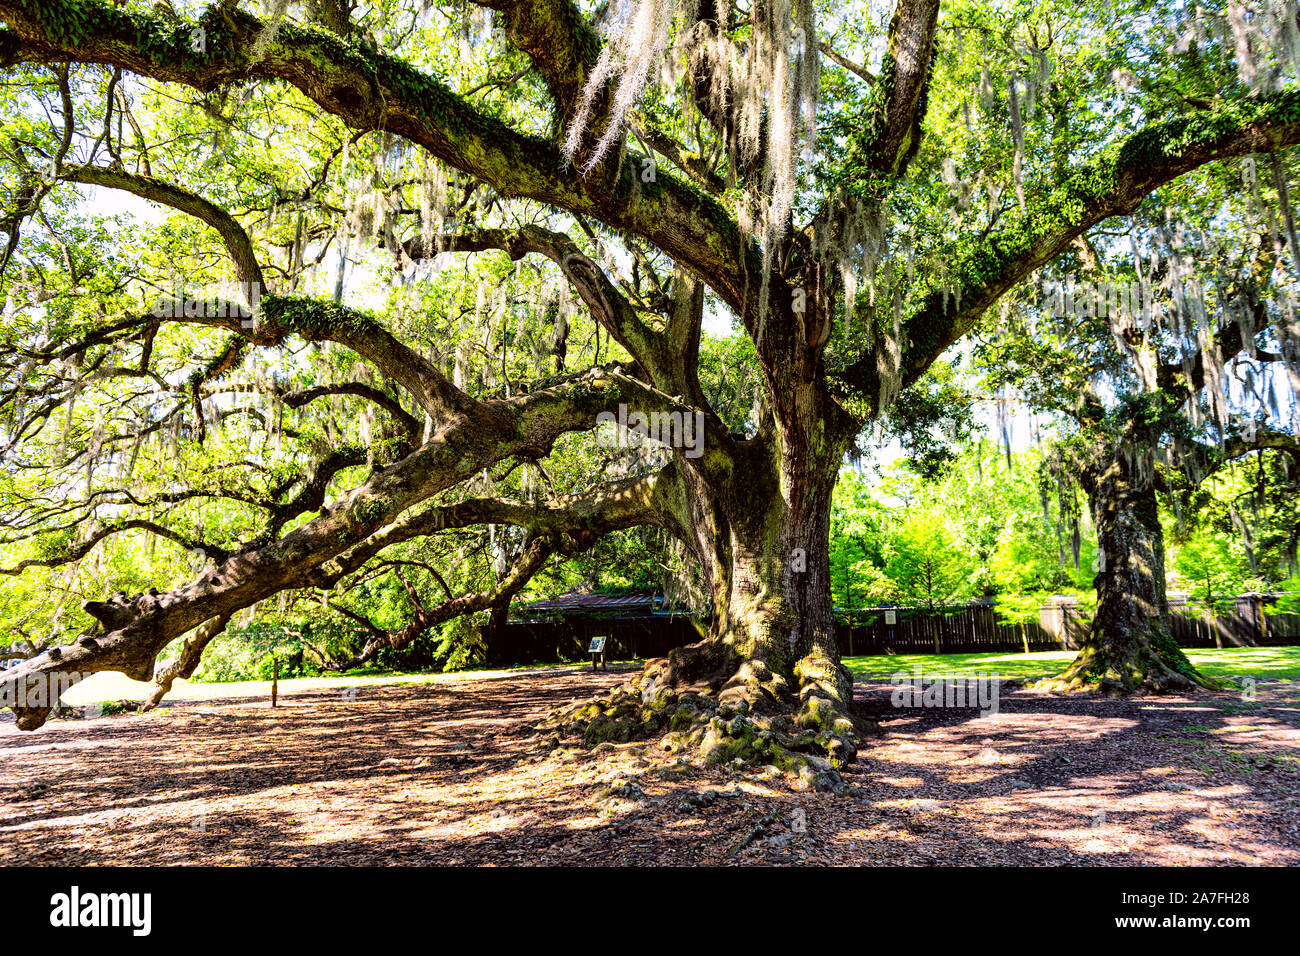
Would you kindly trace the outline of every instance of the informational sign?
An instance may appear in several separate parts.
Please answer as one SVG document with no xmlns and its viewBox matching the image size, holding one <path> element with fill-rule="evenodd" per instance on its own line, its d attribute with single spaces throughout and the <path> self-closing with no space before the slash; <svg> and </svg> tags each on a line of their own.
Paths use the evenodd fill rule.
<svg viewBox="0 0 1300 956">
<path fill-rule="evenodd" d="M 606 640 L 606 636 L 598 636 L 593 638 L 588 649 L 588 653 L 595 654 L 601 653 L 604 651 Z"/>
<path fill-rule="evenodd" d="M 896 611 L 892 610 L 885 610 L 885 623 L 888 625 L 895 625 L 897 621 Z"/>
</svg>

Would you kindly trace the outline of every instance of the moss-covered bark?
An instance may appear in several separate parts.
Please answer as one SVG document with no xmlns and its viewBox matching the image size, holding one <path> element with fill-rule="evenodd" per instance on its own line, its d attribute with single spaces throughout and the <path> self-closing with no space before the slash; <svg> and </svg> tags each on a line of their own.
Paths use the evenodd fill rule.
<svg viewBox="0 0 1300 956">
<path fill-rule="evenodd" d="M 1097 689 L 1111 693 L 1184 690 L 1215 685 L 1198 673 L 1172 639 L 1165 582 L 1165 551 L 1154 486 L 1146 476 L 1134 475 L 1132 464 L 1121 456 L 1086 484 L 1099 537 L 1100 555 L 1096 582 L 1098 607 L 1083 648 L 1065 673 L 1041 686 L 1049 690 Z"/>
<path fill-rule="evenodd" d="M 801 373 L 816 374 L 815 363 L 771 370 L 778 383 L 770 416 L 755 437 L 725 445 L 725 465 L 682 458 L 679 463 L 693 483 L 677 519 L 712 585 L 713 623 L 707 639 L 648 663 L 642 672 L 609 696 L 551 716 L 549 723 L 592 742 L 664 736 L 665 747 L 696 750 L 705 763 L 772 763 L 803 784 L 832 789 L 842 786 L 838 771 L 854 759 L 860 738 L 874 726 L 853 716 L 851 673 L 840 662 L 832 613 L 829 558 L 829 526 L 832 490 L 853 428 L 848 419 L 826 413 Z M 659 695 L 684 696 L 692 703 L 663 721 L 654 716 Z"/>
</svg>

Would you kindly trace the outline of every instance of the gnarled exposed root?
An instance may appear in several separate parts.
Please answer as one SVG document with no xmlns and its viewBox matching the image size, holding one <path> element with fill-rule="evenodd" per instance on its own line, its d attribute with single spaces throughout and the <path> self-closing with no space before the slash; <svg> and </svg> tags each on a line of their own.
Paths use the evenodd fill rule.
<svg viewBox="0 0 1300 956">
<path fill-rule="evenodd" d="M 800 674 L 800 694 L 793 694 L 786 679 L 758 659 L 742 660 L 724 643 L 710 639 L 648 662 L 642 672 L 602 697 L 552 712 L 539 727 L 593 746 L 609 741 L 623 742 L 658 739 L 661 749 L 672 755 L 694 755 L 706 766 L 774 766 L 798 787 L 848 793 L 839 772 L 855 759 L 860 737 L 876 730 L 873 722 L 852 716 L 826 683 L 813 679 L 810 670 Z"/>
<path fill-rule="evenodd" d="M 1218 682 L 1199 673 L 1169 635 L 1158 634 L 1142 639 L 1090 641 L 1062 674 L 1035 682 L 1028 686 L 1033 690 L 1052 693 L 1071 693 L 1095 691 L 1110 695 L 1119 695 L 1143 692 L 1162 693 L 1194 691 L 1199 688 L 1214 690 L 1221 689 Z"/>
</svg>

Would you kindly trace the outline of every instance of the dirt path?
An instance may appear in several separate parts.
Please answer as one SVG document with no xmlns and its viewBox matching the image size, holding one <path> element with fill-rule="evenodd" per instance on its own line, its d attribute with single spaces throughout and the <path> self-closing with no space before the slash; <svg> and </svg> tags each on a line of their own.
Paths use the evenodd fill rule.
<svg viewBox="0 0 1300 956">
<path fill-rule="evenodd" d="M 294 693 L 272 711 L 263 700 L 189 700 L 152 714 L 53 722 L 32 735 L 0 722 L 0 862 L 7 864 L 585 864 L 796 863 L 942 865 L 1001 864 L 1299 864 L 1300 851 L 1300 684 L 1261 682 L 1255 703 L 1224 694 L 1128 700 L 1046 698 L 1004 689 L 999 715 L 949 710 L 892 710 L 889 684 L 863 684 L 860 699 L 890 717 L 846 777 L 862 794 L 855 798 L 795 792 L 774 779 L 680 766 L 650 747 L 603 745 L 599 752 L 541 755 L 525 726 L 550 708 L 616 684 L 620 676 L 568 672 Z"/>
</svg>

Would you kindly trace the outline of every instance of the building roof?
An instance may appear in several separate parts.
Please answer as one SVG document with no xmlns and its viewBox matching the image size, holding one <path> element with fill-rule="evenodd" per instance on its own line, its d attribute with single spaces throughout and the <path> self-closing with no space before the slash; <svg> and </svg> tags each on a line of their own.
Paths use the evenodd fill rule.
<svg viewBox="0 0 1300 956">
<path fill-rule="evenodd" d="M 532 602 L 523 606 L 524 612 L 530 614 L 543 613 L 595 611 L 614 611 L 621 612 L 632 611 L 653 612 L 663 599 L 652 593 L 638 593 L 623 595 L 610 595 L 579 592 L 570 592 L 551 599 Z"/>
</svg>

